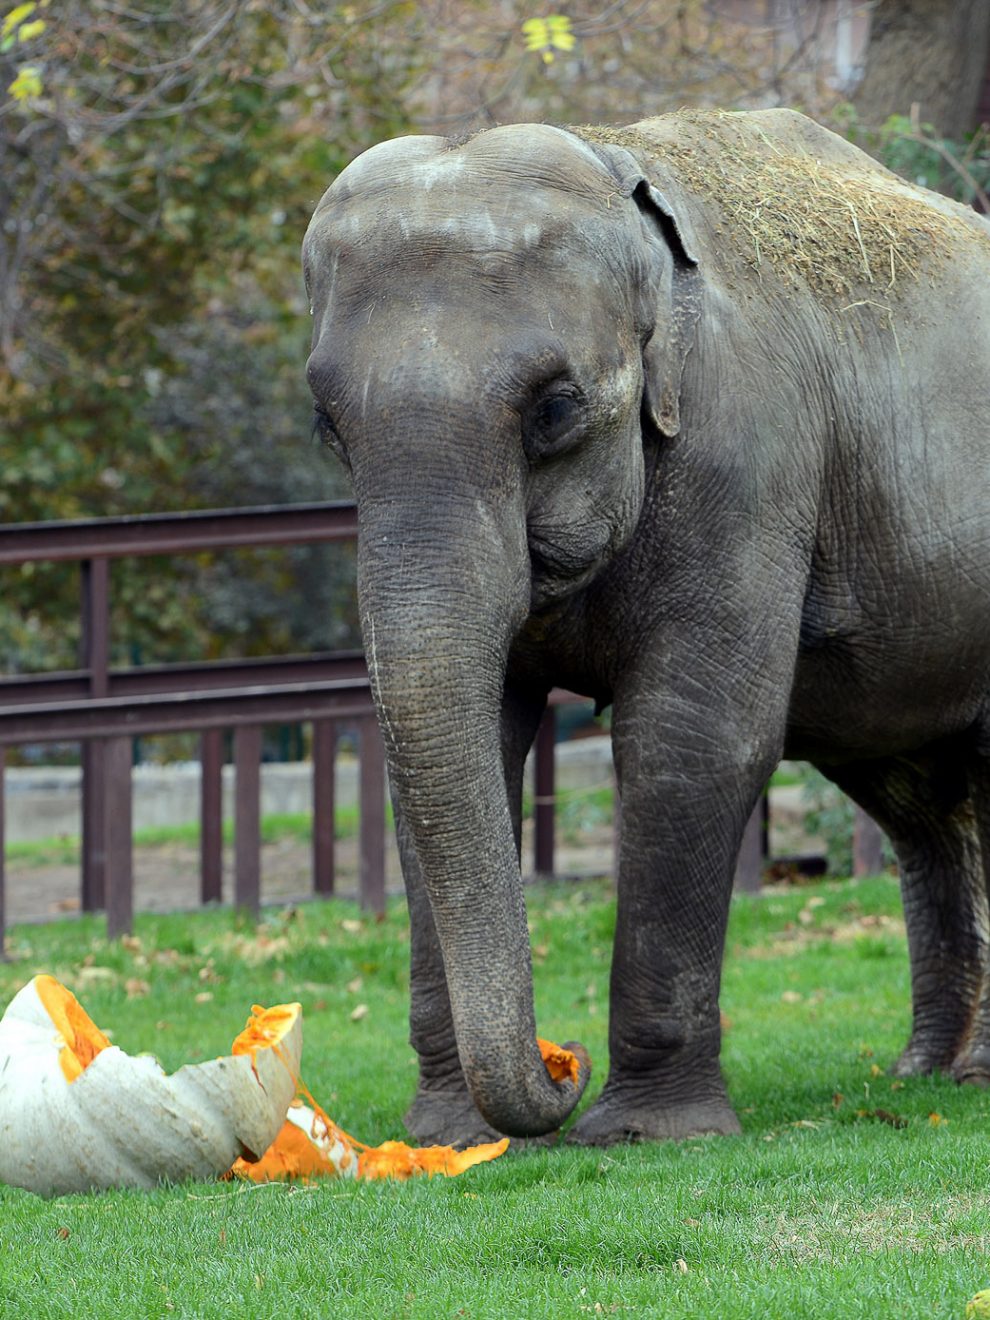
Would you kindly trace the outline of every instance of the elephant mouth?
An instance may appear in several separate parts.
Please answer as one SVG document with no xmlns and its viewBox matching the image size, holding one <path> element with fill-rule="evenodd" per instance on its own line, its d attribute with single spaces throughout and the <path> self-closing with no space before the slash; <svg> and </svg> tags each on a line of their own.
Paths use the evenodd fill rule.
<svg viewBox="0 0 990 1320">
<path fill-rule="evenodd" d="M 581 589 L 597 572 L 606 548 L 582 538 L 578 543 L 572 538 L 548 537 L 530 529 L 527 536 L 531 566 L 531 608 L 536 609 L 570 595 Z"/>
<path fill-rule="evenodd" d="M 559 532 L 537 527 L 531 523 L 527 529 L 533 600 L 557 599 L 580 589 L 598 570 L 609 549 L 610 534 L 609 529 L 593 525 L 574 531 Z"/>
</svg>

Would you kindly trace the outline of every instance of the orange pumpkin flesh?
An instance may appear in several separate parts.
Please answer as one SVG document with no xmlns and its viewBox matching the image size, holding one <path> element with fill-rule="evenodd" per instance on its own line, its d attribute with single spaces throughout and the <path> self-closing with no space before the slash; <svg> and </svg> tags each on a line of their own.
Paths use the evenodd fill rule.
<svg viewBox="0 0 990 1320">
<path fill-rule="evenodd" d="M 65 1043 L 59 1052 L 59 1063 L 67 1082 L 73 1082 L 101 1051 L 109 1047 L 111 1043 L 107 1036 L 93 1023 L 74 995 L 50 975 L 40 975 L 34 979 L 39 999 Z"/>
<path fill-rule="evenodd" d="M 232 1043 L 231 1055 L 250 1055 L 252 1069 L 256 1072 L 256 1056 L 259 1049 L 273 1049 L 277 1057 L 279 1056 L 279 1043 L 291 1028 L 301 1012 L 301 1007 L 298 1003 L 273 1006 L 267 1009 L 257 1004 L 252 1006 L 251 1014 L 244 1028 Z"/>
<path fill-rule="evenodd" d="M 402 1142 L 387 1141 L 374 1149 L 348 1135 L 333 1122 L 300 1081 L 299 1090 L 313 1108 L 307 1110 L 297 1099 L 293 1107 L 305 1114 L 310 1130 L 288 1117 L 275 1141 L 259 1161 L 238 1160 L 231 1171 L 233 1176 L 257 1182 L 296 1180 L 308 1182 L 315 1176 L 355 1176 L 369 1180 L 388 1178 L 405 1180 L 418 1174 L 456 1176 L 477 1164 L 492 1160 L 503 1154 L 509 1144 L 508 1138 L 459 1151 L 449 1146 L 414 1148 Z M 581 1063 L 575 1054 L 551 1042 L 538 1038 L 537 1043 L 551 1078 L 558 1082 L 567 1080 L 577 1084 Z M 343 1149 L 335 1161 L 330 1158 L 329 1151 L 336 1141 Z M 356 1156 L 357 1165 L 354 1171 L 351 1161 Z"/>
<path fill-rule="evenodd" d="M 416 1149 L 402 1142 L 387 1141 L 374 1149 L 344 1133 L 309 1096 L 313 1109 L 296 1104 L 297 1117 L 311 1118 L 308 1128 L 288 1117 L 275 1141 L 258 1161 L 237 1160 L 231 1171 L 233 1176 L 259 1183 L 274 1181 L 299 1181 L 306 1183 L 319 1176 L 348 1176 L 371 1180 L 389 1178 L 405 1180 L 417 1174 L 456 1176 L 476 1164 L 498 1158 L 509 1146 L 508 1138 L 458 1151 L 447 1145 Z"/>
<path fill-rule="evenodd" d="M 401 1142 L 387 1141 L 377 1148 L 363 1150 L 358 1159 L 358 1176 L 369 1180 L 391 1177 L 402 1181 L 417 1174 L 456 1176 L 477 1164 L 497 1158 L 507 1149 L 510 1139 L 504 1138 L 498 1142 L 478 1145 L 459 1152 L 448 1146 L 437 1146 L 415 1149 Z"/>
<path fill-rule="evenodd" d="M 573 1052 L 544 1039 L 536 1038 L 545 1065 L 552 1079 L 556 1082 L 568 1080 L 576 1085 L 579 1079 L 580 1067 L 579 1059 Z"/>
<path fill-rule="evenodd" d="M 336 1176 L 352 1174 L 356 1169 L 354 1152 L 349 1140 L 322 1114 L 306 1107 L 296 1099 L 290 1107 L 289 1114 L 275 1140 L 260 1160 L 250 1162 L 241 1157 L 231 1169 L 231 1175 L 256 1182 L 299 1180 L 307 1183 L 315 1176 Z"/>
<path fill-rule="evenodd" d="M 59 1064 L 68 1082 L 75 1080 L 102 1050 L 110 1047 L 111 1041 L 93 1022 L 72 993 L 51 975 L 43 974 L 34 978 L 39 999 L 65 1043 L 59 1053 Z M 234 1040 L 231 1055 L 250 1054 L 252 1068 L 256 1071 L 256 1056 L 259 1049 L 272 1048 L 278 1054 L 278 1044 L 292 1027 L 301 1011 L 300 1004 L 286 1004 L 267 1009 L 253 1004 L 251 1015 L 244 1028 Z"/>
</svg>

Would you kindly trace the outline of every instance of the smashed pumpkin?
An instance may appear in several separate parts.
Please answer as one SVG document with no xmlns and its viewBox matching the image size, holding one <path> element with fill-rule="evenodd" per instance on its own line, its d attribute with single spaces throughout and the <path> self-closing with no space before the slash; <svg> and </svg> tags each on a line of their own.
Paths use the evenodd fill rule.
<svg viewBox="0 0 990 1320">
<path fill-rule="evenodd" d="M 151 1055 L 128 1056 L 98 1028 L 71 992 L 50 975 L 38 975 L 17 993 L 0 1020 L 0 1181 L 46 1196 L 119 1187 L 152 1188 L 160 1182 L 233 1176 L 259 1182 L 332 1176 L 406 1179 L 419 1174 L 453 1176 L 505 1152 L 509 1138 L 459 1151 L 443 1145 L 416 1149 L 394 1140 L 373 1148 L 346 1134 L 332 1121 L 301 1081 L 302 1011 L 298 1002 L 266 1008 L 256 1005 L 227 1057 L 185 1066 L 169 1076 Z M 577 1080 L 580 1060 L 566 1049 L 540 1039 L 540 1052 L 554 1081 Z"/>
<path fill-rule="evenodd" d="M 313 1178 L 331 1176 L 371 1180 L 389 1178 L 404 1180 L 419 1174 L 456 1176 L 477 1164 L 497 1158 L 508 1148 L 509 1138 L 460 1151 L 448 1146 L 414 1148 L 400 1141 L 387 1141 L 376 1147 L 371 1147 L 342 1131 L 314 1100 L 310 1106 L 297 1098 L 290 1107 L 285 1121 L 274 1143 L 259 1161 L 238 1160 L 231 1171 L 233 1176 L 257 1182 L 282 1181 L 310 1182 Z"/>
<path fill-rule="evenodd" d="M 230 1171 L 233 1176 L 257 1182 L 292 1180 L 310 1182 L 313 1178 L 329 1176 L 369 1179 L 395 1178 L 401 1181 L 420 1174 L 456 1176 L 477 1164 L 495 1159 L 508 1148 L 509 1139 L 477 1145 L 460 1151 L 448 1146 L 414 1148 L 400 1141 L 386 1141 L 376 1148 L 366 1145 L 339 1128 L 300 1082 L 301 1096 L 294 1100 L 276 1139 L 260 1160 L 239 1159 Z M 579 1057 L 565 1048 L 538 1038 L 537 1043 L 552 1080 L 577 1082 L 580 1066 Z"/>
<path fill-rule="evenodd" d="M 37 976 L 19 991 L 0 1020 L 0 1181 L 46 1196 L 116 1187 L 152 1188 L 162 1180 L 206 1179 L 225 1173 L 239 1156 L 264 1152 L 276 1137 L 295 1092 L 302 1046 L 301 1006 L 293 1003 L 266 1010 L 257 1006 L 229 1056 L 183 1067 L 169 1076 L 151 1055 L 130 1056 L 110 1043 L 68 989 L 51 976 Z"/>
</svg>

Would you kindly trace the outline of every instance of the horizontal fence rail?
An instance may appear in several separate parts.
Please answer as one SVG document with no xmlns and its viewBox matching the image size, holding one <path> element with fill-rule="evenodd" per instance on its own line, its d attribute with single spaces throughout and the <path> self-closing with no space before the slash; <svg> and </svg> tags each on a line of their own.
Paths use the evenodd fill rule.
<svg viewBox="0 0 990 1320">
<path fill-rule="evenodd" d="M 200 732 L 200 895 L 203 902 L 220 900 L 222 876 L 221 781 L 224 731 L 233 731 L 234 793 L 234 902 L 256 913 L 261 901 L 260 840 L 260 791 L 261 729 L 266 724 L 309 723 L 312 727 L 313 797 L 312 868 L 314 893 L 334 894 L 334 766 L 339 732 L 356 731 L 359 745 L 359 896 L 365 909 L 383 912 L 385 897 L 385 787 L 384 758 L 363 654 L 354 651 L 120 668 L 110 667 L 110 562 L 128 556 L 185 554 L 233 548 L 353 541 L 358 529 L 353 503 L 320 503 L 15 525 L 0 528 L 0 564 L 14 565 L 37 561 L 76 561 L 80 563 L 82 655 L 75 671 L 0 677 L 0 957 L 5 926 L 3 843 L 3 778 L 6 748 L 26 744 L 80 741 L 83 747 L 81 905 L 84 911 L 105 910 L 111 937 L 130 932 L 133 919 L 131 780 L 133 738 L 149 734 Z M 553 872 L 553 708 L 537 736 L 535 863 L 540 872 Z M 555 690 L 551 706 L 577 698 Z"/>
<path fill-rule="evenodd" d="M 200 733 L 200 895 L 202 902 L 219 901 L 222 890 L 221 781 L 224 731 L 233 732 L 234 792 L 234 903 L 256 913 L 261 901 L 260 832 L 260 767 L 263 725 L 311 723 L 313 776 L 312 887 L 319 896 L 334 894 L 334 767 L 339 732 L 355 731 L 359 747 L 359 897 L 364 908 L 380 914 L 385 902 L 385 783 L 384 758 L 363 655 L 356 651 L 120 668 L 110 667 L 111 561 L 130 556 L 186 554 L 234 548 L 353 541 L 357 533 L 357 511 L 352 503 L 313 503 L 14 525 L 0 528 L 0 564 L 15 565 L 38 561 L 76 561 L 80 564 L 81 656 L 75 671 L 0 677 L 0 958 L 5 927 L 3 779 L 7 747 L 37 743 L 79 741 L 82 745 L 82 829 L 81 904 L 84 911 L 106 910 L 109 935 L 129 933 L 133 919 L 131 774 L 134 737 L 182 731 Z M 536 740 L 534 760 L 534 866 L 538 875 L 554 873 L 554 782 L 555 706 L 582 698 L 555 688 Z M 757 889 L 767 855 L 767 810 L 765 798 L 748 825 L 735 875 L 738 889 Z M 880 833 L 868 816 L 857 811 L 855 842 L 857 873 L 880 869 Z"/>
<path fill-rule="evenodd" d="M 0 564 L 17 564 L 37 560 L 77 561 L 101 557 L 112 558 L 194 552 L 249 546 L 253 547 L 353 540 L 357 534 L 356 506 L 347 502 L 324 502 L 309 504 L 255 507 L 18 524 L 0 528 Z"/>
</svg>

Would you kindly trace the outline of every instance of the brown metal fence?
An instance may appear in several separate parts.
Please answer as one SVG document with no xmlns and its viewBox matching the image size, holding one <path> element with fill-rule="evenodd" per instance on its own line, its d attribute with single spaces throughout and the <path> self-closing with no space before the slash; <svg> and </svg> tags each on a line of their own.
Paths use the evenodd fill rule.
<svg viewBox="0 0 990 1320">
<path fill-rule="evenodd" d="M 0 678 L 0 957 L 4 933 L 3 784 L 5 749 L 15 745 L 75 741 L 82 743 L 82 830 L 81 905 L 84 911 L 106 910 L 110 937 L 130 932 L 133 916 L 131 797 L 132 744 L 135 736 L 194 730 L 201 734 L 200 900 L 220 900 L 222 865 L 221 780 L 224 730 L 233 730 L 234 794 L 234 904 L 256 913 L 261 899 L 260 838 L 260 765 L 264 724 L 308 723 L 312 724 L 313 801 L 312 860 L 313 891 L 326 897 L 334 893 L 334 765 L 340 724 L 357 730 L 359 745 L 359 895 L 363 907 L 381 913 L 385 899 L 385 788 L 384 759 L 363 656 L 353 652 L 114 669 L 110 667 L 111 562 L 122 557 L 194 553 L 207 550 L 353 540 L 357 531 L 355 507 L 344 503 L 321 503 L 7 526 L 0 529 L 0 564 L 68 560 L 80 563 L 81 657 L 75 671 Z M 539 873 L 553 873 L 553 709 L 537 737 L 534 865 Z M 552 701 L 569 700 L 569 694 L 554 692 Z"/>
<path fill-rule="evenodd" d="M 111 562 L 129 556 L 184 554 L 225 549 L 353 540 L 357 533 L 356 509 L 350 503 L 320 503 L 17 525 L 0 528 L 0 566 L 42 561 L 77 561 L 80 566 L 81 654 L 78 670 L 0 678 L 0 958 L 5 924 L 3 783 L 6 747 L 78 740 L 82 745 L 82 823 L 81 906 L 84 911 L 106 910 L 110 937 L 130 932 L 133 919 L 131 780 L 133 738 L 143 735 L 195 730 L 201 734 L 200 897 L 202 902 L 220 901 L 222 869 L 222 772 L 224 731 L 233 730 L 234 794 L 234 904 L 256 913 L 261 902 L 260 767 L 264 724 L 309 723 L 312 727 L 313 802 L 312 883 L 316 895 L 334 894 L 334 772 L 340 724 L 357 731 L 359 746 L 359 898 L 364 908 L 381 913 L 385 900 L 385 787 L 384 758 L 363 655 L 358 652 L 324 652 L 298 656 L 110 668 Z M 579 699 L 555 688 L 535 746 L 534 870 L 544 876 L 554 872 L 554 779 L 555 705 Z M 767 857 L 767 808 L 765 798 L 751 819 L 740 854 L 735 883 L 743 890 L 758 890 Z M 870 818 L 857 810 L 856 874 L 880 869 L 880 834 Z"/>
</svg>

